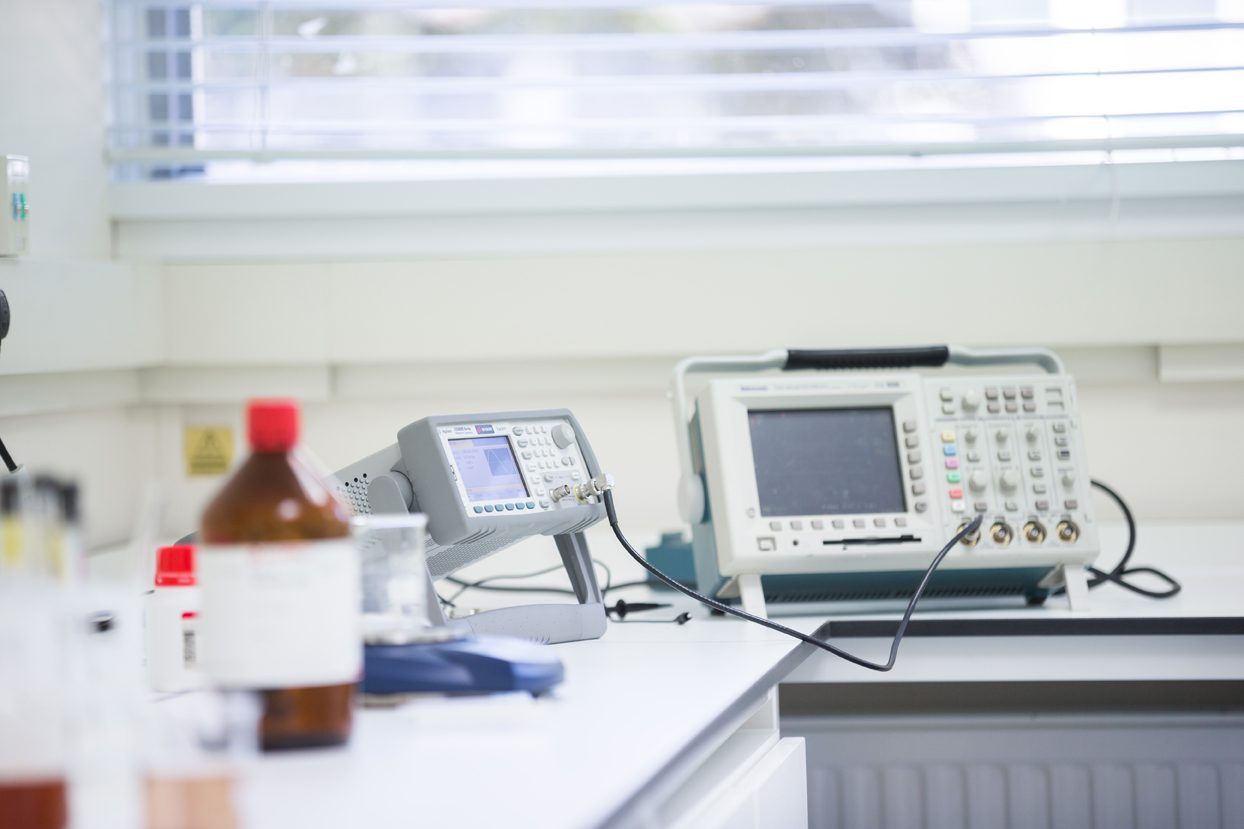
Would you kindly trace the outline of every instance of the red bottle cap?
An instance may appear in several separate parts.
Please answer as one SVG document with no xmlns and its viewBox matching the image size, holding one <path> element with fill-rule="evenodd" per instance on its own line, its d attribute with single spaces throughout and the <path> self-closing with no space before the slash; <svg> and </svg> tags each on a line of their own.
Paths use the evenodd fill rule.
<svg viewBox="0 0 1244 829">
<path fill-rule="evenodd" d="M 195 586 L 197 582 L 194 568 L 195 548 L 191 545 L 175 545 L 159 548 L 157 556 L 155 585 L 159 587 L 178 586 Z"/>
<path fill-rule="evenodd" d="M 298 441 L 299 433 L 299 409 L 296 401 L 283 399 L 252 400 L 248 407 L 248 437 L 252 450 L 256 452 L 286 452 L 292 449 Z"/>
</svg>

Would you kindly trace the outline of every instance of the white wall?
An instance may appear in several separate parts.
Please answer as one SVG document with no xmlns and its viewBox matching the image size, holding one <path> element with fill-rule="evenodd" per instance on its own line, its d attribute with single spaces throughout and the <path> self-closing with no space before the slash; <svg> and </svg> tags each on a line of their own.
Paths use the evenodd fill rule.
<svg viewBox="0 0 1244 829">
<path fill-rule="evenodd" d="M 0 0 L 0 78 L 5 79 L 0 99 L 0 153 L 26 155 L 31 158 L 31 257 L 64 261 L 106 259 L 111 256 L 111 231 L 108 212 L 108 178 L 104 164 L 104 65 L 98 0 Z M 12 267 L 12 263 L 0 262 L 0 267 Z"/>
<path fill-rule="evenodd" d="M 31 255 L 20 260 L 0 260 L 0 284 L 12 307 L 12 329 L 0 348 L 0 434 L 18 460 L 35 469 L 73 476 L 84 483 L 84 511 L 92 542 L 107 543 L 129 536 L 141 481 L 150 477 L 154 465 L 143 453 L 150 430 L 134 407 L 138 400 L 138 368 L 156 360 L 160 342 L 159 284 L 155 273 L 111 262 L 111 228 L 105 160 L 102 33 L 98 0 L 0 0 L 0 153 L 27 155 L 31 160 Z"/>
<path fill-rule="evenodd" d="M 531 183 L 505 190 L 506 213 L 497 213 L 497 185 L 475 182 L 454 202 L 457 184 L 382 186 L 381 201 L 322 199 L 289 212 L 288 192 L 214 190 L 167 215 L 158 190 L 122 191 L 120 219 L 109 221 L 99 8 L 94 0 L 0 1 L 0 74 L 25 81 L 6 86 L 0 109 L 0 150 L 33 156 L 34 254 L 23 262 L 0 262 L 0 282 L 14 302 L 14 329 L 0 351 L 0 430 L 20 459 L 73 472 L 85 481 L 92 542 L 103 545 L 126 536 L 143 481 L 158 477 L 171 501 L 167 531 L 187 529 L 218 480 L 186 479 L 180 466 L 183 423 L 237 417 L 247 396 L 289 392 L 307 401 L 307 442 L 332 468 L 388 443 L 399 426 L 428 413 L 551 405 L 575 408 L 620 481 L 630 523 L 646 532 L 674 524 L 672 431 L 664 391 L 670 365 L 683 354 L 790 346 L 840 346 L 953 341 L 979 345 L 1042 343 L 1065 351 L 1078 377 L 1094 472 L 1125 489 L 1143 518 L 1244 517 L 1244 500 L 1235 496 L 1234 470 L 1244 465 L 1244 445 L 1234 437 L 1244 409 L 1244 203 L 1240 163 L 1051 169 L 1021 175 L 1022 201 L 986 170 L 974 170 L 968 193 L 938 172 L 946 205 L 915 197 L 894 181 L 854 173 L 844 194 L 820 178 L 709 180 L 689 188 L 685 205 L 635 178 L 626 209 L 609 211 L 608 189 L 578 187 L 585 209 L 565 211 L 564 182 L 530 205 Z M 123 260 L 147 260 L 144 267 L 108 262 L 114 235 Z"/>
<path fill-rule="evenodd" d="M 426 414 L 567 405 L 586 423 L 599 455 L 624 485 L 618 496 L 632 526 L 647 532 L 675 526 L 673 431 L 665 391 L 673 363 L 685 354 L 756 351 L 777 346 L 825 347 L 950 342 L 978 345 L 1045 344 L 1065 352 L 1079 385 L 1093 473 L 1118 485 L 1143 518 L 1244 518 L 1244 503 L 1233 486 L 1234 470 L 1244 464 L 1244 446 L 1231 437 L 1244 419 L 1244 323 L 1244 237 L 1195 239 L 1008 242 L 968 245 L 843 246 L 778 250 L 601 251 L 594 254 L 409 258 L 397 261 L 166 264 L 163 273 L 166 306 L 176 321 L 166 354 L 172 366 L 150 375 L 148 396 L 162 403 L 164 475 L 175 496 L 171 515 L 186 527 L 213 484 L 181 477 L 176 430 L 182 419 L 236 416 L 245 395 L 269 391 L 307 399 L 307 442 L 330 468 L 338 468 L 390 443 L 401 426 Z"/>
</svg>

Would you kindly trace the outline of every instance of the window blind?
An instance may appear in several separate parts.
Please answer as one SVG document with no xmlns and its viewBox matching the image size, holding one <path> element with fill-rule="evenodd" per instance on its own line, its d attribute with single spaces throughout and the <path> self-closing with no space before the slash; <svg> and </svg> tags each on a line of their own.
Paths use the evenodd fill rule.
<svg viewBox="0 0 1244 829">
<path fill-rule="evenodd" d="M 306 0 L 163 2 L 156 0 L 109 0 L 110 158 L 122 178 L 203 176 L 230 164 L 438 159 L 587 159 L 977 155 L 1082 150 L 1237 148 L 1244 144 L 1244 0 L 879 0 L 663 2 L 636 0 L 493 0 L 471 3 Z"/>
</svg>

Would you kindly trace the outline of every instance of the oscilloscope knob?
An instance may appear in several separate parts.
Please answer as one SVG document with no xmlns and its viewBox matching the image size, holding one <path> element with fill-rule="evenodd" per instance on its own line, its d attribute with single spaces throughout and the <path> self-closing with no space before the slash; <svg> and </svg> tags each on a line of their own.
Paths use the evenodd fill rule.
<svg viewBox="0 0 1244 829">
<path fill-rule="evenodd" d="M 1000 488 L 1004 491 L 1009 492 L 1014 492 L 1018 487 L 1020 479 L 1018 474 L 1014 469 L 1009 469 L 1002 472 L 999 479 Z"/>
<path fill-rule="evenodd" d="M 566 423 L 559 423 L 551 429 L 551 437 L 558 448 L 563 449 L 575 442 L 574 430 Z"/>
<path fill-rule="evenodd" d="M 975 492 L 981 492 L 986 489 L 988 482 L 988 474 L 983 470 L 977 469 L 970 474 L 968 483 L 971 490 Z"/>
<path fill-rule="evenodd" d="M 980 393 L 974 389 L 968 391 L 963 395 L 962 402 L 963 408 L 968 411 L 972 411 L 978 408 L 982 402 Z"/>
</svg>

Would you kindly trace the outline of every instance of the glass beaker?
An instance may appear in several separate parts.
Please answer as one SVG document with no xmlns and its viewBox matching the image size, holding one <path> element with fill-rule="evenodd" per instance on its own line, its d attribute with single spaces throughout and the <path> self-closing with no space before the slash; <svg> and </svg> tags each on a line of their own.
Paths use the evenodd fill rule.
<svg viewBox="0 0 1244 829">
<path fill-rule="evenodd" d="M 350 521 L 360 554 L 362 585 L 364 643 L 370 645 L 400 645 L 443 638 L 443 631 L 432 626 L 428 611 L 430 585 L 424 559 L 426 516 L 420 513 L 409 514 L 377 514 L 357 516 Z"/>
</svg>

